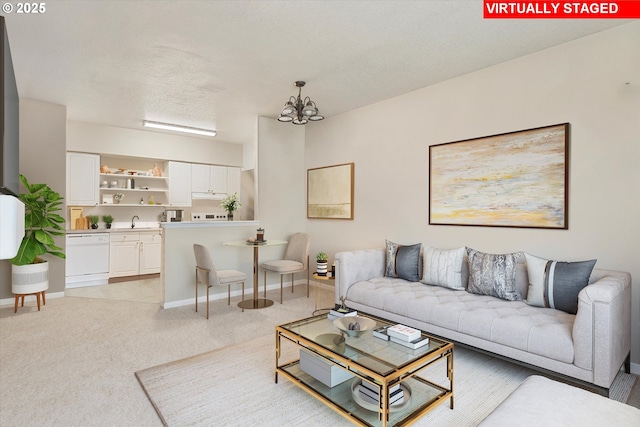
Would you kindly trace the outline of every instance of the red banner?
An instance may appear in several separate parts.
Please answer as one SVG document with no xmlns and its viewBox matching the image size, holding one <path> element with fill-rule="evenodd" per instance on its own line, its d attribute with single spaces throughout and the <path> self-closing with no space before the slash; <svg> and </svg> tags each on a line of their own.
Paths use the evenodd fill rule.
<svg viewBox="0 0 640 427">
<path fill-rule="evenodd" d="M 640 18 L 640 0 L 602 1 L 523 1 L 516 0 L 512 1 L 504 1 L 484 0 L 484 19 L 633 19 Z"/>
</svg>

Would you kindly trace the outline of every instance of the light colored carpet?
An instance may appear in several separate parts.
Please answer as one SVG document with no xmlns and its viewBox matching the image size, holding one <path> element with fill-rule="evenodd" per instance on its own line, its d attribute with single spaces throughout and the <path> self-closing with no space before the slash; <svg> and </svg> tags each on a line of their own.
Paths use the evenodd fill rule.
<svg viewBox="0 0 640 427">
<path fill-rule="evenodd" d="M 227 306 L 226 299 L 211 302 L 211 318 L 206 321 L 204 302 L 196 314 L 193 305 L 164 310 L 157 304 L 94 298 L 67 297 L 48 300 L 39 313 L 32 298 L 14 314 L 12 305 L 0 307 L 0 423 L 1 427 L 46 426 L 83 427 L 87 426 L 160 427 L 162 423 L 134 375 L 138 370 L 247 341 L 272 333 L 276 325 L 311 315 L 314 309 L 314 294 L 306 299 L 306 286 L 296 286 L 294 294 L 287 288 L 284 293 L 284 304 L 277 303 L 267 309 L 242 311 L 235 305 L 241 298 L 232 298 L 232 306 Z M 320 292 L 320 306 L 332 305 L 333 291 Z M 268 297 L 279 301 L 279 289 L 268 292 Z"/>
<path fill-rule="evenodd" d="M 15 315 L 12 304 L 0 307 L 0 423 L 1 427 L 46 426 L 82 427 L 89 426 L 163 426 L 160 419 L 134 375 L 137 371 L 213 350 L 236 345 L 265 336 L 273 336 L 274 326 L 310 315 L 315 308 L 314 293 L 307 299 L 305 286 L 296 286 L 295 294 L 285 289 L 283 305 L 277 303 L 269 309 L 240 311 L 236 305 L 240 298 L 232 299 L 232 306 L 227 306 L 226 299 L 211 302 L 211 319 L 205 320 L 204 303 L 197 314 L 191 305 L 163 311 L 159 304 L 94 298 L 72 297 L 47 299 L 47 304 L 38 313 L 34 299 L 28 299 Z M 336 420 L 336 426 L 350 424 L 302 391 L 296 389 L 305 405 L 316 404 L 318 413 Z M 333 289 L 320 291 L 319 307 L 332 306 Z M 231 400 L 241 407 L 251 407 L 252 400 L 234 396 Z M 265 373 L 272 387 L 273 357 L 271 353 Z M 232 425 L 245 425 L 241 410 Z M 268 292 L 268 297 L 279 301 L 279 289 Z M 444 405 L 433 414 L 450 413 Z M 457 368 L 456 386 L 462 379 Z M 287 380 L 282 379 L 278 386 L 285 386 Z M 432 426 L 440 426 L 437 417 Z"/>
<path fill-rule="evenodd" d="M 274 335 L 268 335 L 252 341 L 136 372 L 136 375 L 165 424 L 169 426 L 203 426 L 207 425 L 242 426 L 287 426 L 292 425 L 319 426 L 348 424 L 346 420 L 281 376 L 278 384 L 274 384 Z M 459 348 L 455 350 L 454 364 L 455 410 L 449 410 L 448 401 L 419 420 L 415 426 L 473 426 L 483 419 L 519 385 L 533 371 L 466 349 Z M 612 398 L 625 402 L 635 378 L 631 375 L 621 374 L 612 387 Z M 441 361 L 428 368 L 423 376 L 446 385 L 445 362 Z M 295 346 L 288 344 L 280 363 L 297 358 Z"/>
</svg>

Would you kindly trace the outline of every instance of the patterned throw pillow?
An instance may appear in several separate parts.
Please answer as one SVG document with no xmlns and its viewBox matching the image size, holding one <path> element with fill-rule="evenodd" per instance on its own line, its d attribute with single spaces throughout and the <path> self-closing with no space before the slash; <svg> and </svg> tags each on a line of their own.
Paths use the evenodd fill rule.
<svg viewBox="0 0 640 427">
<path fill-rule="evenodd" d="M 467 248 L 468 259 L 469 263 L 469 283 L 466 291 L 471 293 L 492 296 L 506 300 L 513 301 L 522 300 L 516 289 L 516 268 L 518 261 L 522 255 L 522 252 L 503 254 L 489 254 L 477 251 L 471 248 Z"/>
<path fill-rule="evenodd" d="M 463 282 L 462 274 L 462 270 L 465 252 L 465 247 L 454 249 L 442 249 L 426 247 L 423 254 L 423 273 L 422 282 L 426 284 L 440 286 L 458 290 L 464 290 L 465 286 Z"/>
<path fill-rule="evenodd" d="M 400 245 L 386 240 L 386 261 L 385 276 L 390 277 L 397 277 L 414 282 L 419 281 L 419 261 L 421 244 L 409 245 Z"/>
<path fill-rule="evenodd" d="M 553 308 L 572 314 L 577 314 L 578 295 L 581 290 L 588 285 L 589 278 L 597 260 L 592 260 L 576 262 L 561 262 L 544 259 L 525 253 L 529 278 L 529 285 L 526 303 L 533 306 Z"/>
</svg>

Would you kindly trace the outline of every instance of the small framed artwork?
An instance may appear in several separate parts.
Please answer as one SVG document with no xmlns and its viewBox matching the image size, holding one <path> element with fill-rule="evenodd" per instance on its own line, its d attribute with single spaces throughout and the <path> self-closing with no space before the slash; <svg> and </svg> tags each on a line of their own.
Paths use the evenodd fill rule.
<svg viewBox="0 0 640 427">
<path fill-rule="evenodd" d="M 337 165 L 315 168 L 307 170 L 307 218 L 312 219 L 344 219 L 353 220 L 354 216 L 354 163 L 346 163 Z"/>
<path fill-rule="evenodd" d="M 568 167 L 569 123 L 429 146 L 429 225 L 456 225 L 531 228 L 568 229 Z"/>
</svg>

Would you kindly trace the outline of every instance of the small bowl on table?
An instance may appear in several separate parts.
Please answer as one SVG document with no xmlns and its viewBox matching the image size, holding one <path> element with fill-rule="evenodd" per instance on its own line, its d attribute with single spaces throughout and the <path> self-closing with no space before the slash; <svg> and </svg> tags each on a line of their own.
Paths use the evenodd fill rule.
<svg viewBox="0 0 640 427">
<path fill-rule="evenodd" d="M 372 319 L 356 316 L 346 316 L 334 320 L 333 323 L 334 326 L 346 334 L 350 337 L 358 337 L 365 333 L 365 332 L 375 328 L 377 322 Z"/>
</svg>

